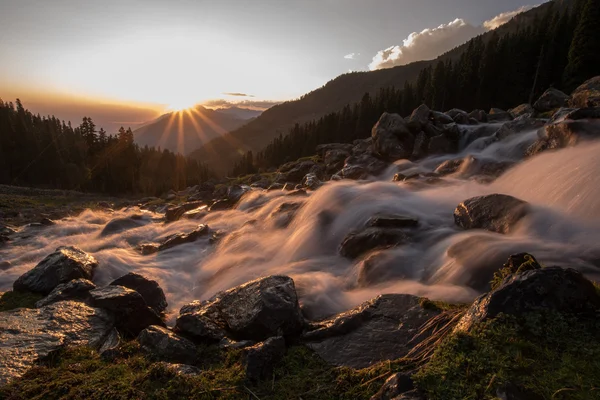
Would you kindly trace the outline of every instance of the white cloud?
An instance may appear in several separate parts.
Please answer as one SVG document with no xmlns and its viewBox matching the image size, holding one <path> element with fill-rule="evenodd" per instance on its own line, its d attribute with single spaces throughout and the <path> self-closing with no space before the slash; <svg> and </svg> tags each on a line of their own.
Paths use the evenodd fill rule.
<svg viewBox="0 0 600 400">
<path fill-rule="evenodd" d="M 360 53 L 352 53 L 345 55 L 344 58 L 350 60 L 355 60 L 359 55 L 360 57 Z"/>
<path fill-rule="evenodd" d="M 436 28 L 429 28 L 419 32 L 413 32 L 407 38 L 403 40 L 403 44 L 390 47 L 377 53 L 369 65 L 370 70 L 390 68 L 411 63 L 417 61 L 434 59 L 440 55 L 464 43 L 472 38 L 489 30 L 494 29 L 512 19 L 515 15 L 533 8 L 533 6 L 525 6 L 513 11 L 503 13 L 489 20 L 484 22 L 482 26 L 475 26 L 462 19 L 456 19 L 446 24 L 442 24 Z"/>
<path fill-rule="evenodd" d="M 521 13 L 529 10 L 535 7 L 527 5 L 513 11 L 502 13 L 495 17 L 483 23 L 484 28 L 490 30 L 495 29 L 504 24 L 510 21 L 512 18 Z"/>
</svg>

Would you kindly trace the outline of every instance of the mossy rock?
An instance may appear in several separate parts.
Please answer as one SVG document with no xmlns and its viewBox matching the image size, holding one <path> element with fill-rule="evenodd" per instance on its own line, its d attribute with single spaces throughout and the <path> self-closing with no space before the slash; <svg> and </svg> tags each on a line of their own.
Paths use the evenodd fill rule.
<svg viewBox="0 0 600 400">
<path fill-rule="evenodd" d="M 0 295 L 0 312 L 7 311 L 20 308 L 36 308 L 35 303 L 40 300 L 44 297 L 43 295 L 27 292 L 10 291 Z"/>
<path fill-rule="evenodd" d="M 508 260 L 499 271 L 496 272 L 491 282 L 490 281 L 491 289 L 493 290 L 500 286 L 506 277 L 517 274 L 532 270 L 541 269 L 542 265 L 531 254 L 525 253 L 522 253 L 510 256 Z"/>
</svg>

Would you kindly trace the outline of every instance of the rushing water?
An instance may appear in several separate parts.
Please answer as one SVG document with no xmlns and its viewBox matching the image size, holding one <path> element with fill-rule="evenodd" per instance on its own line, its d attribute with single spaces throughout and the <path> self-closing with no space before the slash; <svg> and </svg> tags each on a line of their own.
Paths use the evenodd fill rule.
<svg viewBox="0 0 600 400">
<path fill-rule="evenodd" d="M 400 161 L 380 177 L 367 182 L 340 181 L 328 183 L 308 197 L 288 197 L 285 192 L 256 192 L 246 195 L 235 210 L 211 213 L 200 221 L 182 220 L 168 225 L 159 220 L 161 215 L 133 208 L 108 213 L 87 211 L 75 218 L 69 218 L 13 242 L 0 250 L 0 261 L 9 261 L 14 267 L 0 274 L 0 290 L 9 289 L 16 278 L 60 246 L 73 244 L 94 255 L 100 262 L 94 280 L 101 286 L 131 270 L 157 280 L 166 291 L 172 314 L 187 301 L 208 298 L 217 292 L 265 275 L 284 274 L 294 277 L 306 315 L 318 317 L 348 309 L 381 293 L 407 293 L 454 301 L 470 301 L 484 289 L 494 273 L 512 253 L 526 251 L 534 254 L 543 264 L 575 267 L 594 278 L 600 264 L 600 153 L 600 142 L 540 155 L 516 165 L 493 183 L 484 184 L 468 178 L 476 172 L 478 163 L 467 162 L 454 174 L 435 184 L 418 186 L 410 183 L 393 183 L 390 179 L 397 170 L 430 172 L 446 159 L 474 156 L 479 160 L 518 161 L 524 150 L 535 138 L 533 130 L 490 145 L 486 137 L 474 140 L 458 155 L 431 158 L 416 164 Z M 358 279 L 365 264 L 362 260 L 352 261 L 338 256 L 338 247 L 347 234 L 362 227 L 372 215 L 383 212 L 418 217 L 420 225 L 410 244 L 393 249 L 380 251 L 367 280 Z M 522 220 L 509 236 L 480 231 L 461 231 L 454 226 L 453 211 L 457 204 L 471 196 L 502 192 L 529 201 L 534 211 Z M 174 233 L 191 231 L 201 222 L 228 234 L 215 246 L 204 240 L 179 246 L 154 255 L 142 256 L 134 247 L 141 243 L 158 241 Z M 108 221 L 141 213 L 143 226 L 110 236 L 99 235 Z M 302 203 L 291 224 L 285 230 L 278 227 L 282 217 L 274 211 L 284 203 Z M 19 233 L 26 236 L 29 227 Z"/>
</svg>

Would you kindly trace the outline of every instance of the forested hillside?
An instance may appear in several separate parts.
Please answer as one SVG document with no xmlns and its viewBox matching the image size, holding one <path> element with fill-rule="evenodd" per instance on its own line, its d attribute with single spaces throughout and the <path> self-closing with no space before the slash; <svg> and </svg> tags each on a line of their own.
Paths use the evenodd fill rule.
<svg viewBox="0 0 600 400">
<path fill-rule="evenodd" d="M 376 95 L 364 94 L 360 102 L 304 124 L 296 124 L 287 135 L 281 134 L 259 153 L 248 152 L 236 165 L 233 171 L 234 175 L 246 174 L 279 166 L 283 163 L 314 154 L 317 144 L 337 142 L 350 142 L 358 138 L 369 137 L 371 129 L 383 112 L 394 112 L 406 116 L 420 104 L 425 103 L 433 109 L 443 109 L 458 108 L 467 110 L 480 109 L 488 110 L 492 107 L 507 108 L 523 103 L 529 103 L 546 89 L 551 86 L 570 91 L 587 79 L 600 74 L 600 27 L 597 23 L 600 17 L 598 2 L 593 0 L 577 0 L 572 3 L 572 8 L 564 7 L 564 2 L 550 3 L 543 14 L 521 29 L 503 36 L 496 32 L 474 38 L 465 45 L 465 50 L 456 61 L 449 57 L 441 57 L 436 63 L 421 69 L 415 83 L 407 82 L 401 87 L 389 87 L 381 89 Z"/>
<path fill-rule="evenodd" d="M 0 100 L 0 184 L 37 186 L 111 193 L 134 193 L 159 194 L 172 189 L 178 189 L 197 184 L 209 178 L 211 174 L 207 168 L 198 162 L 165 150 L 134 145 L 132 130 L 121 128 L 117 136 L 107 135 L 103 129 L 97 130 L 91 118 L 85 117 L 77 128 L 53 116 L 47 117 L 31 114 L 17 99 L 16 104 Z"/>
</svg>

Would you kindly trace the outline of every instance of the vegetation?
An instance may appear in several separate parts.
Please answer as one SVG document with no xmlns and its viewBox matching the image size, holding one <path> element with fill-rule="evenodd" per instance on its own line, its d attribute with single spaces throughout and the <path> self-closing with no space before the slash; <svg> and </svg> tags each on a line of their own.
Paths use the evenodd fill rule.
<svg viewBox="0 0 600 400">
<path fill-rule="evenodd" d="M 429 362 L 414 378 L 417 386 L 431 399 L 497 399 L 497 389 L 510 384 L 528 393 L 528 398 L 559 399 L 584 400 L 600 398 L 600 343 L 598 339 L 599 319 L 583 320 L 554 313 L 532 313 L 520 319 L 503 315 L 480 326 L 468 333 L 457 333 L 449 335 L 438 348 Z"/>
<path fill-rule="evenodd" d="M 10 291 L 0 295 L 0 312 L 13 310 L 19 308 L 35 308 L 35 303 L 43 298 L 43 295 L 26 292 L 22 292 Z"/>
<path fill-rule="evenodd" d="M 460 55 L 456 57 L 440 57 L 436 64 L 422 68 L 415 83 L 406 82 L 402 88 L 388 87 L 382 88 L 374 97 L 367 92 L 359 103 L 348 105 L 338 112 L 332 112 L 317 120 L 295 125 L 286 135 L 281 134 L 260 152 L 255 154 L 249 153 L 242 157 L 233 169 L 233 174 L 237 176 L 275 168 L 284 163 L 314 154 L 316 145 L 337 142 L 350 143 L 354 140 L 370 136 L 371 129 L 383 112 L 394 112 L 407 117 L 422 102 L 437 110 L 456 108 L 467 110 L 478 108 L 487 110 L 496 107 L 507 109 L 539 97 L 545 89 L 551 86 L 569 91 L 589 78 L 600 74 L 600 34 L 597 22 L 599 3 L 593 0 L 586 1 L 576 0 L 571 8 L 552 4 L 543 15 L 537 18 L 530 24 L 521 26 L 519 30 L 501 36 L 496 31 L 489 36 L 479 36 L 469 41 Z M 570 72 L 564 73 L 568 63 Z"/>
<path fill-rule="evenodd" d="M 313 399 L 367 399 L 376 392 L 387 377 L 402 367 L 399 363 L 382 363 L 364 370 L 330 367 L 306 347 L 292 347 L 275 371 L 272 379 L 255 386 L 245 381 L 242 363 L 242 354 L 238 351 L 221 352 L 216 347 L 202 347 L 198 349 L 201 373 L 194 376 L 179 375 L 161 363 L 157 363 L 143 355 L 135 342 L 129 342 L 120 348 L 115 359 L 104 360 L 95 351 L 85 348 L 70 349 L 62 352 L 43 365 L 36 367 L 10 384 L 0 388 L 0 398 L 9 400 L 30 399 L 91 399 L 219 399 L 259 398 L 264 400 Z"/>
<path fill-rule="evenodd" d="M 121 128 L 117 135 L 108 135 L 103 129 L 97 130 L 91 118 L 84 117 L 82 122 L 77 128 L 53 116 L 43 117 L 27 111 L 18 99 L 15 103 L 0 101 L 0 184 L 37 186 L 107 193 L 135 193 L 160 194 L 171 189 L 177 190 L 203 182 L 211 177 L 212 173 L 201 163 L 167 151 L 146 147 L 141 148 L 134 144 L 132 130 Z"/>
</svg>

